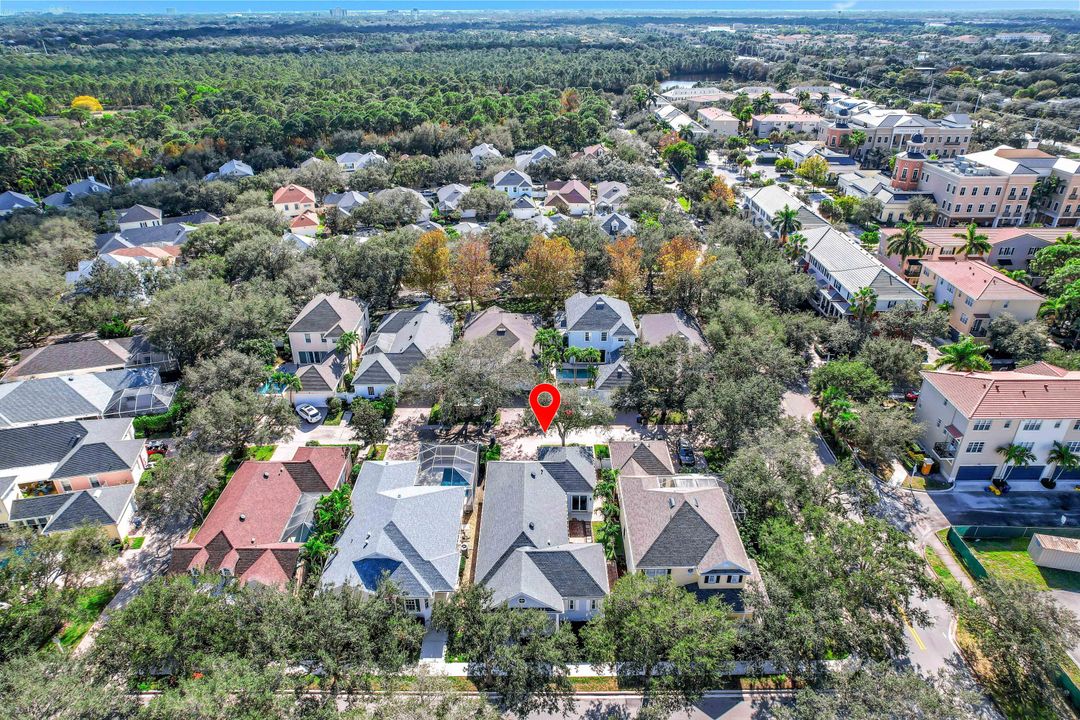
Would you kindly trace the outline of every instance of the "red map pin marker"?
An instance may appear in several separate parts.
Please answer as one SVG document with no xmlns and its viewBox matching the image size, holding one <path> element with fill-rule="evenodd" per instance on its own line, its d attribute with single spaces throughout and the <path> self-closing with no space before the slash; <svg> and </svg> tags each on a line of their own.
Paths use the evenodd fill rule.
<svg viewBox="0 0 1080 720">
<path fill-rule="evenodd" d="M 543 383 L 535 386 L 532 390 L 529 397 L 529 403 L 542 430 L 546 433 L 552 422 L 561 402 L 561 398 L 558 388 L 551 384 Z M 540 395 L 547 393 L 551 398 L 550 404 L 544 406 L 540 402 Z"/>
</svg>

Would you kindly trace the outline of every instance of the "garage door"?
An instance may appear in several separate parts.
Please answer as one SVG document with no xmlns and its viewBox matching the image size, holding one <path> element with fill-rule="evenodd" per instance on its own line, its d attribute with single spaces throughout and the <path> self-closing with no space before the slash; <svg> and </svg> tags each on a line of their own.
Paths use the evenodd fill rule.
<svg viewBox="0 0 1080 720">
<path fill-rule="evenodd" d="M 988 481 L 992 479 L 994 472 L 996 466 L 962 466 L 957 469 L 956 481 Z"/>
<path fill-rule="evenodd" d="M 1027 466 L 1013 468 L 1008 474 L 1009 480 L 1036 480 L 1040 478 L 1045 470 L 1045 466 Z"/>
</svg>

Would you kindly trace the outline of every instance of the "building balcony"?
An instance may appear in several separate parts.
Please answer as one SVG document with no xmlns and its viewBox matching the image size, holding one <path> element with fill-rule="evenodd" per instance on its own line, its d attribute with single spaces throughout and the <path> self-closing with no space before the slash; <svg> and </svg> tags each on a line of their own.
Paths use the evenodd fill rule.
<svg viewBox="0 0 1080 720">
<path fill-rule="evenodd" d="M 941 442 L 933 444 L 933 452 L 938 458 L 943 460 L 955 458 L 957 451 L 957 447 L 956 443 Z"/>
</svg>

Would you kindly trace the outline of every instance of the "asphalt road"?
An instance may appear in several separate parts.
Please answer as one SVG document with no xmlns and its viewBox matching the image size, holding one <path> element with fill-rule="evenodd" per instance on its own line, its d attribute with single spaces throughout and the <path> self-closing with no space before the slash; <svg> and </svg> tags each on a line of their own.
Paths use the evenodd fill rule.
<svg viewBox="0 0 1080 720">
<path fill-rule="evenodd" d="M 973 492 L 950 492 L 929 494 L 928 498 L 952 525 L 995 525 L 1033 527 L 1062 527 L 1062 516 L 1065 520 L 1064 525 L 1068 527 L 1080 527 L 1080 492 L 1068 490 L 1048 492 L 1012 492 L 1000 497 L 989 493 Z"/>
</svg>

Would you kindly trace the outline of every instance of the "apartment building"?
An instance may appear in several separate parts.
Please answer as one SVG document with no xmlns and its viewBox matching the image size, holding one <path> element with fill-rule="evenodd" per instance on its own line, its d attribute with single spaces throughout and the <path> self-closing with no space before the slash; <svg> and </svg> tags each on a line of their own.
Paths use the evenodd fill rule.
<svg viewBox="0 0 1080 720">
<path fill-rule="evenodd" d="M 1063 443 L 1075 452 L 1080 452 L 1080 372 L 1070 371 L 1042 362 L 1013 371 L 986 373 L 964 373 L 941 370 L 922 372 L 923 382 L 915 418 L 923 427 L 922 442 L 924 450 L 939 461 L 942 474 L 951 481 L 984 483 L 1009 471 L 1009 483 L 1039 480 L 1056 472 L 1047 457 L 1055 442 Z M 1036 455 L 1036 461 L 1027 466 L 1008 469 L 997 449 L 1012 444 L 1024 445 Z M 1062 473 L 1062 479 L 1080 479 L 1080 471 Z"/>
<path fill-rule="evenodd" d="M 786 207 L 797 210 L 802 232 L 815 228 L 829 226 L 828 222 L 802 201 L 779 185 L 771 185 L 746 192 L 742 199 L 744 217 L 771 237 L 778 236 L 771 223 L 773 219 L 779 211 Z"/>
<path fill-rule="evenodd" d="M 656 119 L 670 127 L 675 133 L 680 133 L 687 128 L 694 138 L 710 134 L 708 130 L 677 107 L 665 103 L 654 108 L 653 114 Z"/>
<path fill-rule="evenodd" d="M 716 107 L 703 107 L 696 112 L 702 126 L 706 128 L 712 137 L 727 137 L 738 134 L 740 122 L 735 116 L 728 112 Z"/>
<path fill-rule="evenodd" d="M 979 233 L 985 236 L 993 248 L 986 257 L 979 256 L 989 265 L 1011 270 L 1029 270 L 1031 260 L 1039 249 L 1054 243 L 1064 232 L 1055 228 L 1000 227 L 996 228 L 980 228 Z M 877 257 L 894 271 L 909 279 L 918 278 L 923 260 L 958 259 L 960 248 L 965 244 L 963 227 L 938 228 L 934 227 L 922 228 L 920 236 L 928 248 L 923 255 L 903 258 L 903 266 L 899 255 L 888 255 L 888 246 L 891 238 L 902 232 L 902 227 L 881 228 Z"/>
<path fill-rule="evenodd" d="M 1009 313 L 1022 323 L 1034 319 L 1045 298 L 1027 286 L 1008 277 L 980 260 L 973 259 L 922 261 L 918 286 L 932 288 L 934 301 L 939 304 L 948 304 L 951 308 L 949 314 L 950 336 L 955 340 L 964 334 L 978 338 L 987 338 L 990 321 L 1004 313 Z"/>
<path fill-rule="evenodd" d="M 815 113 L 801 111 L 799 112 L 779 112 L 753 116 L 752 121 L 752 133 L 759 138 L 766 138 L 773 133 L 791 132 L 811 136 L 816 138 L 824 127 L 825 120 Z"/>
<path fill-rule="evenodd" d="M 960 113 L 949 114 L 940 119 L 932 120 L 907 111 L 883 108 L 870 103 L 860 103 L 851 108 L 839 107 L 836 120 L 824 130 L 825 145 L 835 149 L 846 147 L 845 137 L 859 130 L 865 135 L 865 141 L 854 150 L 853 155 L 866 166 L 885 167 L 893 154 L 907 150 L 911 142 L 917 135 L 922 138 L 923 151 L 941 158 L 952 158 L 967 152 L 973 128 L 970 116 Z"/>
<path fill-rule="evenodd" d="M 852 314 L 851 299 L 865 288 L 870 288 L 877 296 L 875 311 L 884 311 L 906 302 L 921 304 L 926 300 L 918 291 L 862 247 L 854 237 L 828 226 L 801 230 L 806 239 L 806 249 L 803 261 L 804 270 L 816 281 L 818 292 L 813 301 L 815 308 L 824 315 L 831 317 L 848 317 Z"/>
</svg>

